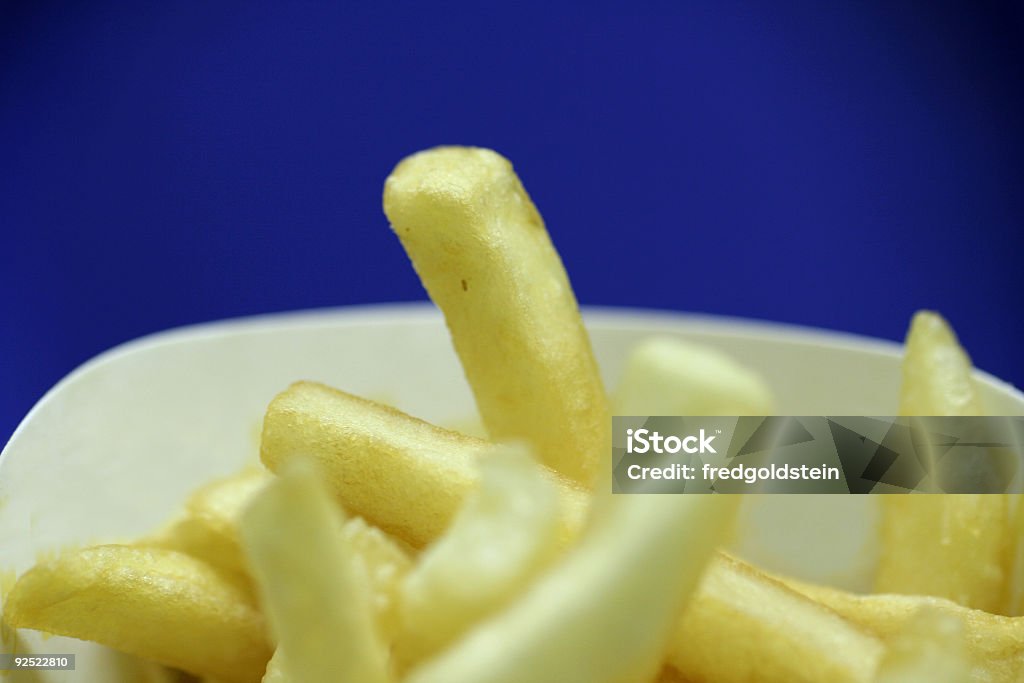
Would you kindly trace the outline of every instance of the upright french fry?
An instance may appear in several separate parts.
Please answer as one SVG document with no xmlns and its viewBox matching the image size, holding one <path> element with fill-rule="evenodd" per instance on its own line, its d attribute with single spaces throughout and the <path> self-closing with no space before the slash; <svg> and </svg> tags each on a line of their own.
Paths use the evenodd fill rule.
<svg viewBox="0 0 1024 683">
<path fill-rule="evenodd" d="M 283 470 L 280 477 L 258 494 L 244 513 L 241 526 L 242 538 L 272 630 L 277 638 L 281 669 L 288 680 L 305 683 L 333 683 L 337 681 L 357 681 L 361 683 L 387 683 L 390 679 L 385 648 L 376 634 L 367 587 L 356 569 L 355 554 L 342 535 L 340 512 L 317 480 L 317 474 L 309 462 L 296 461 Z"/>
<path fill-rule="evenodd" d="M 970 680 L 971 672 L 964 645 L 963 624 L 949 614 L 939 613 L 924 609 L 916 614 L 899 634 L 888 645 L 875 678 L 875 683 L 965 683 Z"/>
<path fill-rule="evenodd" d="M 882 498 L 881 553 L 875 581 L 875 592 L 928 595 L 947 598 L 963 605 L 995 612 L 1004 606 L 1005 564 L 1009 539 L 1008 502 L 1006 496 L 989 494 L 934 494 L 930 495 L 889 495 Z M 907 337 L 900 400 L 900 415 L 981 415 L 980 402 L 973 384 L 971 363 L 948 324 L 935 313 L 924 311 L 916 314 Z"/>
<path fill-rule="evenodd" d="M 479 484 L 478 459 L 498 448 L 492 444 L 430 425 L 394 409 L 315 383 L 299 382 L 275 397 L 265 414 L 261 453 L 262 462 L 274 472 L 296 457 L 310 457 L 317 461 L 329 489 L 350 512 L 357 514 L 419 548 L 442 535 L 469 492 Z M 559 529 L 564 543 L 575 536 L 583 523 L 589 497 L 567 479 L 548 473 L 560 492 Z"/>
<path fill-rule="evenodd" d="M 443 649 L 480 620 L 502 608 L 524 590 L 529 581 L 553 560 L 559 548 L 557 523 L 558 491 L 525 450 L 509 448 L 507 452 L 496 453 L 481 461 L 482 479 L 480 487 L 471 493 L 452 525 L 439 541 L 424 551 L 418 564 L 403 583 L 400 600 L 404 636 L 397 642 L 396 653 L 405 665 L 421 660 Z"/>
<path fill-rule="evenodd" d="M 1008 683 L 1019 681 L 1024 674 L 1024 618 L 995 615 L 984 611 L 964 607 L 946 599 L 926 596 L 887 594 L 860 595 L 833 588 L 782 577 L 775 577 L 794 590 L 832 610 L 847 620 L 860 626 L 888 642 L 894 642 L 922 610 L 949 617 L 963 625 L 966 653 L 972 669 L 972 680 L 996 683 Z"/>
<path fill-rule="evenodd" d="M 568 556 L 539 579 L 521 598 L 468 633 L 466 637 L 410 674 L 405 683 L 511 683 L 559 681 L 597 683 L 631 683 L 653 679 L 660 669 L 677 616 L 693 591 L 714 548 L 732 522 L 737 497 L 715 496 L 633 496 L 617 496 Z"/>
<path fill-rule="evenodd" d="M 764 683 L 850 683 L 871 681 L 884 648 L 878 639 L 830 610 L 794 591 L 760 571 L 722 552 L 711 563 L 698 590 L 683 614 L 672 640 L 669 661 L 689 680 L 722 683 L 745 683 L 749 681 Z"/>
<path fill-rule="evenodd" d="M 260 678 L 271 652 L 265 638 L 264 620 L 247 595 L 221 573 L 193 557 L 170 550 L 107 545 L 65 553 L 53 561 L 36 566 L 21 577 L 5 603 L 4 618 L 13 627 L 34 629 L 97 642 L 202 676 L 212 676 L 229 683 L 249 683 Z"/>
<path fill-rule="evenodd" d="M 570 283 L 541 218 L 508 161 L 493 151 L 478 148 L 442 147 L 412 155 L 401 162 L 385 182 L 384 210 L 431 298 L 444 313 L 456 349 L 492 439 L 522 438 L 531 442 L 546 465 L 586 485 L 591 483 L 610 446 L 610 421 L 606 396 Z"/>
<path fill-rule="evenodd" d="M 949 325 L 939 314 L 929 311 L 920 311 L 914 315 L 906 341 L 906 349 L 902 368 L 903 380 L 901 385 L 899 410 L 901 415 L 982 415 L 983 409 L 971 374 L 972 365 L 969 357 L 960 345 L 957 337 Z"/>
<path fill-rule="evenodd" d="M 774 400 L 770 390 L 760 376 L 717 349 L 671 337 L 653 337 L 643 341 L 630 351 L 621 382 L 615 394 L 614 411 L 618 415 L 774 415 Z"/>
</svg>

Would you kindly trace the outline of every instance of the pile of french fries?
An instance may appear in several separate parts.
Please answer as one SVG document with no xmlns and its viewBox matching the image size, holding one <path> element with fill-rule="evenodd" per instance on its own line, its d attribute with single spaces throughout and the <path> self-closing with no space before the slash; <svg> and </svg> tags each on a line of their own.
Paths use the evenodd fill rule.
<svg viewBox="0 0 1024 683">
<path fill-rule="evenodd" d="M 69 551 L 22 574 L 4 603 L 6 625 L 92 640 L 147 660 L 170 678 L 172 669 L 209 683 L 639 683 L 677 681 L 815 683 L 1014 681 L 1024 678 L 1024 626 L 1016 558 L 1024 511 L 1005 496 L 889 496 L 884 505 L 877 593 L 864 596 L 768 574 L 725 551 L 739 496 L 610 496 L 610 404 L 621 414 L 772 414 L 772 392 L 757 375 L 716 351 L 665 337 L 637 346 L 615 397 L 607 396 L 566 273 L 538 213 L 508 161 L 488 149 L 447 147 L 418 153 L 400 163 L 386 182 L 383 208 L 434 302 L 442 309 L 490 439 L 478 439 L 418 420 L 393 408 L 316 383 L 299 381 L 276 397 L 265 412 L 260 453 L 262 465 L 197 490 L 168 526 L 138 541 Z M 900 411 L 909 415 L 979 414 L 982 410 L 972 383 L 970 362 L 944 320 L 925 311 L 915 316 L 907 341 Z"/>
</svg>

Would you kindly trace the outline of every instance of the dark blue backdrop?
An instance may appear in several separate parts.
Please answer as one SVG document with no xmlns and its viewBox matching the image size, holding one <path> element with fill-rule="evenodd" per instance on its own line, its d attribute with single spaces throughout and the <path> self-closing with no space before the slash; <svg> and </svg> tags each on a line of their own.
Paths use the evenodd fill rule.
<svg viewBox="0 0 1024 683">
<path fill-rule="evenodd" d="M 650 3 L 631 8 L 500 4 L 501 12 L 447 3 L 119 3 L 0 2 L 0 444 L 35 400 L 71 368 L 112 345 L 159 329 L 218 318 L 290 309 L 424 298 L 422 291 L 380 210 L 381 183 L 395 162 L 412 151 L 442 143 L 488 145 L 511 157 L 546 219 L 582 302 L 702 311 L 803 323 L 898 339 L 916 307 L 936 307 L 951 319 L 980 367 L 1024 384 L 1021 249 L 1024 226 L 1024 25 L 1020 5 L 975 3 Z"/>
</svg>

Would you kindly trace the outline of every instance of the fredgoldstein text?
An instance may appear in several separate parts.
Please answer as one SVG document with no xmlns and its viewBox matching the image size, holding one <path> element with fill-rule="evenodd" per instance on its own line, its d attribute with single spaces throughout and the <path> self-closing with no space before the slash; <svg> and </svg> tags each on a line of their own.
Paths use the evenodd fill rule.
<svg viewBox="0 0 1024 683">
<path fill-rule="evenodd" d="M 840 473 L 837 467 L 824 465 L 820 466 L 774 464 L 758 467 L 741 464 L 729 466 L 720 466 L 704 463 L 699 466 L 676 463 L 668 466 L 648 467 L 635 464 L 628 466 L 626 474 L 631 480 L 692 480 L 700 478 L 708 482 L 719 480 L 734 480 L 752 484 L 760 481 L 773 480 L 840 480 Z M 698 434 L 681 437 L 673 435 L 664 438 L 659 432 L 643 429 L 628 429 L 627 434 L 627 453 L 675 454 L 681 452 L 692 454 L 717 453 L 712 443 L 716 436 L 708 436 L 702 428 Z"/>
</svg>

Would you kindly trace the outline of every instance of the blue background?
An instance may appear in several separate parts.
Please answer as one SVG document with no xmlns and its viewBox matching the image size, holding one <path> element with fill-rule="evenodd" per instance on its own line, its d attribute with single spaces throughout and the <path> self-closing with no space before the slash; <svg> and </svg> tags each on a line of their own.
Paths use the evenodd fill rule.
<svg viewBox="0 0 1024 683">
<path fill-rule="evenodd" d="M 670 308 L 781 320 L 900 339 L 915 308 L 936 307 L 951 319 L 979 367 L 1024 384 L 1021 251 L 1024 211 L 1024 12 L 1017 3 L 643 3 L 638 6 L 500 4 L 500 11 L 447 3 L 111 3 L 0 2 L 0 444 L 40 394 L 76 365 L 114 344 L 171 326 L 272 311 L 425 297 L 379 207 L 383 179 L 402 155 L 443 142 L 491 146 L 512 159 L 548 223 L 582 303 Z"/>
</svg>

